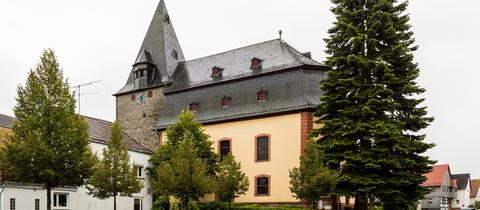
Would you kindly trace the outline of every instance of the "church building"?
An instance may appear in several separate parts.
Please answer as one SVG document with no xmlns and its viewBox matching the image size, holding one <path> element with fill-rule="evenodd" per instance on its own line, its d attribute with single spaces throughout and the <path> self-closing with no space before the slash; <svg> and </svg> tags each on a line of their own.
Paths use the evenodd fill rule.
<svg viewBox="0 0 480 210">
<path fill-rule="evenodd" d="M 195 113 L 197 120 L 202 124 L 205 131 L 210 137 L 217 152 L 221 155 L 232 153 L 241 164 L 243 170 L 249 178 L 250 185 L 248 193 L 235 199 L 235 202 L 272 204 L 297 204 L 301 201 L 294 198 L 289 188 L 289 170 L 299 165 L 299 158 L 303 151 L 310 132 L 314 126 L 312 114 L 315 106 L 319 104 L 322 93 L 319 87 L 319 80 L 326 76 L 327 66 L 312 59 L 310 53 L 301 53 L 281 39 L 276 39 L 192 60 L 186 60 L 174 30 L 171 17 L 167 11 L 163 0 L 161 0 L 155 13 L 125 85 L 116 94 L 116 116 L 127 134 L 151 150 L 155 150 L 162 142 L 167 141 L 165 133 L 166 128 L 175 123 L 178 115 L 182 110 L 189 110 Z M 206 200 L 215 200 L 214 196 Z"/>
</svg>

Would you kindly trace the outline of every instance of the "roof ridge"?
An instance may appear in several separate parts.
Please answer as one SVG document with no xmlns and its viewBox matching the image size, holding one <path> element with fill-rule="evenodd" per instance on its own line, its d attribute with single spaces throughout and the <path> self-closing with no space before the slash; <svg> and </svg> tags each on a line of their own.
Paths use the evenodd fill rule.
<svg viewBox="0 0 480 210">
<path fill-rule="evenodd" d="M 113 122 L 106 120 L 94 117 L 83 115 L 79 115 L 85 118 L 91 119 L 92 120 L 96 120 L 100 122 L 102 122 L 108 124 L 113 124 Z"/>
</svg>

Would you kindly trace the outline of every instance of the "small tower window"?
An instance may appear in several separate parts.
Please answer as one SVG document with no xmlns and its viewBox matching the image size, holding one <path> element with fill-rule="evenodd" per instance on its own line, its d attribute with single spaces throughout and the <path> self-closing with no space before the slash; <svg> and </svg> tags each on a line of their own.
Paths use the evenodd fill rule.
<svg viewBox="0 0 480 210">
<path fill-rule="evenodd" d="M 164 21 L 168 24 L 170 24 L 170 18 L 168 14 L 169 13 L 165 13 L 164 17 Z"/>
<path fill-rule="evenodd" d="M 262 67 L 262 62 L 264 61 L 256 57 L 255 57 L 251 59 L 251 65 L 250 69 L 254 70 L 259 69 L 263 68 Z"/>
<path fill-rule="evenodd" d="M 174 59 L 178 60 L 178 52 L 174 49 L 172 49 L 171 54 Z"/>
<path fill-rule="evenodd" d="M 231 97 L 227 96 L 226 96 L 222 99 L 221 108 L 226 108 L 230 107 Z"/>
<path fill-rule="evenodd" d="M 135 101 L 136 97 L 135 95 L 131 95 L 131 100 L 134 101 Z"/>
<path fill-rule="evenodd" d="M 191 102 L 193 103 L 189 104 L 189 111 L 193 112 L 197 112 L 199 107 L 199 103 L 197 102 Z"/>
<path fill-rule="evenodd" d="M 153 92 L 152 91 L 148 91 L 147 94 L 148 97 L 152 97 L 153 96 Z"/>
<path fill-rule="evenodd" d="M 257 94 L 257 102 L 262 102 L 267 101 L 268 91 L 264 90 L 260 90 Z"/>
<path fill-rule="evenodd" d="M 222 75 L 223 69 L 217 66 L 216 66 L 212 68 L 212 72 L 211 77 L 218 77 Z"/>
</svg>

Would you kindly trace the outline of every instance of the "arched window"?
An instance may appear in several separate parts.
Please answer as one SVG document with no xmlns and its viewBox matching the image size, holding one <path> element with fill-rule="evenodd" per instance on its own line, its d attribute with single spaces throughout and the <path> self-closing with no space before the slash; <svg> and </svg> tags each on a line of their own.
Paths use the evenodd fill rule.
<svg viewBox="0 0 480 210">
<path fill-rule="evenodd" d="M 230 153 L 231 153 L 231 139 L 223 139 L 219 141 L 219 152 L 221 160 L 223 160 L 224 157 Z"/>
<path fill-rule="evenodd" d="M 255 142 L 255 161 L 257 162 L 270 161 L 270 136 L 268 135 L 260 135 L 256 137 Z"/>
<path fill-rule="evenodd" d="M 230 105 L 231 97 L 227 96 L 226 96 L 222 99 L 221 108 L 226 108 L 230 107 Z"/>
<path fill-rule="evenodd" d="M 261 91 L 257 92 L 257 102 L 262 102 L 267 101 L 268 91 L 264 90 L 259 90 Z"/>
<path fill-rule="evenodd" d="M 270 186 L 271 180 L 270 176 L 266 175 L 258 175 L 260 176 L 256 176 L 254 181 L 255 185 L 255 196 L 270 196 Z"/>
</svg>

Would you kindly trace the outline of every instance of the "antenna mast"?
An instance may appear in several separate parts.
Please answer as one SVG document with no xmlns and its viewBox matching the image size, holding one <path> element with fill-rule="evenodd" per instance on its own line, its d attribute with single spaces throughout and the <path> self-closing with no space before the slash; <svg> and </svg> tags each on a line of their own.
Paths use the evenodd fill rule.
<svg viewBox="0 0 480 210">
<path fill-rule="evenodd" d="M 99 81 L 95 81 L 86 83 L 73 86 L 69 87 L 72 89 L 76 89 L 78 97 L 78 112 L 80 115 L 81 111 L 81 87 L 87 86 L 97 83 L 101 82 L 101 80 L 97 80 Z"/>
</svg>

